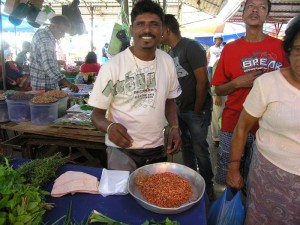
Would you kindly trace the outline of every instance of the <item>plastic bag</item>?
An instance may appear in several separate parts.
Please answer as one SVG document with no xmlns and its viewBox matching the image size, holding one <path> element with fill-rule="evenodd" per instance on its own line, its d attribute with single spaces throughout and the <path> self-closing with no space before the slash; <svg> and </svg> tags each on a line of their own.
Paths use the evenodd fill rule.
<svg viewBox="0 0 300 225">
<path fill-rule="evenodd" d="M 210 208 L 208 218 L 208 225 L 243 225 L 245 217 L 245 210 L 241 200 L 241 192 L 228 188 L 226 188 L 220 198 L 219 198 L 214 202 Z"/>
</svg>

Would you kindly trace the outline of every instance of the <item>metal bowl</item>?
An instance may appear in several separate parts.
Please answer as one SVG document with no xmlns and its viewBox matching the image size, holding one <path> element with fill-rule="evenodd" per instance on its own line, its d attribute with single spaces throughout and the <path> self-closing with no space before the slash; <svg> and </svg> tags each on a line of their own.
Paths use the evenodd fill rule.
<svg viewBox="0 0 300 225">
<path fill-rule="evenodd" d="M 185 166 L 180 164 L 167 162 L 157 163 L 144 166 L 137 169 L 130 175 L 128 183 L 128 191 L 142 207 L 153 212 L 161 214 L 175 214 L 180 213 L 189 209 L 201 199 L 204 193 L 205 189 L 205 182 L 201 175 L 195 171 Z M 149 201 L 145 200 L 140 191 L 140 189 L 135 183 L 136 175 L 140 172 L 151 174 L 154 174 L 166 172 L 170 172 L 181 176 L 189 180 L 192 186 L 193 195 L 192 200 L 176 208 L 163 208 L 148 202 Z"/>
</svg>

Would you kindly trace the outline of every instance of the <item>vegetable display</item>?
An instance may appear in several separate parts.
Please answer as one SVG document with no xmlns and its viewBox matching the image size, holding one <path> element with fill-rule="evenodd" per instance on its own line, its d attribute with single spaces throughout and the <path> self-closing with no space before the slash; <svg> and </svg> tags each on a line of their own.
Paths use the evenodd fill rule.
<svg viewBox="0 0 300 225">
<path fill-rule="evenodd" d="M 45 202 L 45 196 L 49 194 L 48 192 L 44 191 L 39 188 L 26 183 L 26 179 L 22 176 L 10 166 L 8 161 L 6 158 L 4 163 L 0 165 L 0 225 L 36 225 L 41 224 L 43 215 L 46 211 L 46 209 L 51 209 L 52 205 Z"/>
<path fill-rule="evenodd" d="M 41 159 L 36 159 L 22 165 L 16 171 L 26 178 L 28 182 L 34 186 L 42 186 L 49 182 L 52 179 L 56 177 L 56 171 L 62 166 L 67 163 L 68 159 L 68 157 L 62 157 L 61 153 L 56 153 L 56 154 L 50 157 Z"/>
</svg>

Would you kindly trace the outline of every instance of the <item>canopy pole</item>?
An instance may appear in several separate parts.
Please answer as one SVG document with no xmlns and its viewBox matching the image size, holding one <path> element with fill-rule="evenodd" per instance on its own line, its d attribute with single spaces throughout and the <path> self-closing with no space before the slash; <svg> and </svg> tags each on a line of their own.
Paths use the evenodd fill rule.
<svg viewBox="0 0 300 225">
<path fill-rule="evenodd" d="M 2 14 L 1 5 L 3 4 L 0 4 L 0 31 L 1 47 L 1 57 L 2 73 L 2 77 L 3 89 L 6 90 L 6 78 L 5 63 L 4 54 L 3 41 L 2 24 Z"/>
<path fill-rule="evenodd" d="M 128 0 L 123 0 L 125 1 L 122 1 L 124 13 L 122 13 L 122 23 L 125 24 L 129 25 L 130 24 L 128 18 L 129 20 L 129 11 Z"/>
<path fill-rule="evenodd" d="M 93 30 L 94 16 L 94 7 L 92 6 L 90 7 L 91 13 L 91 51 L 93 51 L 94 45 L 94 37 Z"/>
</svg>

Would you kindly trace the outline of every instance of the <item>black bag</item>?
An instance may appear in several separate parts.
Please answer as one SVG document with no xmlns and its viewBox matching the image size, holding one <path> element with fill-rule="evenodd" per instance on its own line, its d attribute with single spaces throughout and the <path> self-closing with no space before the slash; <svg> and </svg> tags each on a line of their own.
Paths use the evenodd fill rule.
<svg viewBox="0 0 300 225">
<path fill-rule="evenodd" d="M 29 8 L 28 13 L 26 18 L 29 24 L 34 27 L 37 28 L 39 28 L 41 25 L 39 23 L 35 22 L 38 15 L 41 10 L 32 4 L 29 3 Z"/>
<path fill-rule="evenodd" d="M 72 36 L 77 34 L 80 35 L 81 35 L 88 32 L 87 31 L 81 15 L 81 13 L 78 6 L 79 5 L 79 1 L 75 0 L 69 5 L 63 5 L 62 8 L 62 15 L 66 16 L 70 21 L 71 25 L 71 27 L 69 33 Z"/>
<path fill-rule="evenodd" d="M 8 18 L 11 23 L 16 26 L 20 25 L 25 17 L 27 16 L 30 9 L 29 3 L 19 3 L 13 10 L 9 17 Z"/>
</svg>

